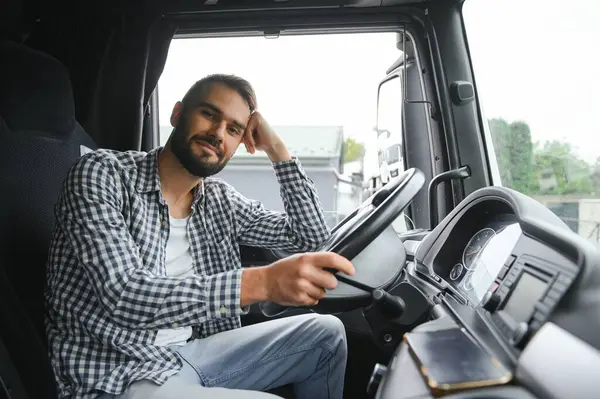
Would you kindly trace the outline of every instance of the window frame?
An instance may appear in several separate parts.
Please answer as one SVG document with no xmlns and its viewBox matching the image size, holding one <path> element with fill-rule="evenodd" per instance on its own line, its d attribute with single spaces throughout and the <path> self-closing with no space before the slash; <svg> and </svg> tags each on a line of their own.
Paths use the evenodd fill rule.
<svg viewBox="0 0 600 399">
<path fill-rule="evenodd" d="M 412 45 L 412 53 L 418 69 L 418 78 L 414 81 L 416 97 L 425 99 L 437 109 L 438 99 L 435 75 L 428 72 L 433 70 L 427 38 L 426 10 L 393 6 L 374 9 L 349 9 L 334 12 L 326 11 L 315 13 L 320 15 L 290 17 L 277 12 L 269 12 L 243 19 L 235 13 L 231 13 L 226 16 L 227 21 L 218 21 L 205 15 L 187 16 L 181 21 L 182 15 L 169 17 L 179 22 L 179 28 L 173 38 L 205 38 L 247 36 L 263 36 L 273 28 L 281 35 L 299 35 L 337 33 L 363 33 L 396 31 L 399 35 L 402 31 L 409 38 Z M 418 167 L 425 175 L 427 181 L 411 205 L 411 214 L 415 227 L 429 229 L 429 219 L 427 186 L 434 176 L 447 170 L 449 152 L 445 145 L 444 128 L 440 120 L 431 115 L 425 104 L 420 104 L 426 117 L 421 130 L 411 133 L 410 137 L 406 137 L 406 128 L 403 148 L 405 168 Z M 452 188 L 444 187 L 438 191 L 438 218 L 441 219 L 453 206 Z M 412 164 L 406 155 L 408 146 L 413 146 L 411 158 L 416 161 Z M 411 140 L 417 140 L 419 145 L 413 145 Z M 365 182 L 377 181 L 365 178 Z M 158 146 L 158 140 L 151 145 Z M 388 75 L 383 70 L 382 77 Z M 235 26 L 230 23 L 235 19 Z M 154 97 L 150 101 L 157 101 Z"/>
</svg>

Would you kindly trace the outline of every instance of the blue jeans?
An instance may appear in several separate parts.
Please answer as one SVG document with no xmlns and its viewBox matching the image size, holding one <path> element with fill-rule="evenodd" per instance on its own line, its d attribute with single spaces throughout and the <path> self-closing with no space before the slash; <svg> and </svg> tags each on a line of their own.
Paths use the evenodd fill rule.
<svg viewBox="0 0 600 399">
<path fill-rule="evenodd" d="M 102 399 L 175 398 L 188 399 L 270 398 L 275 396 L 260 392 L 291 383 L 298 399 L 341 399 L 343 395 L 344 376 L 347 357 L 345 330 L 340 320 L 333 316 L 309 314 L 274 320 L 220 333 L 207 338 L 194 340 L 179 348 L 178 352 L 185 364 L 180 372 L 167 380 L 163 387 L 148 381 L 134 382 L 125 393 L 116 397 L 105 395 Z"/>
</svg>

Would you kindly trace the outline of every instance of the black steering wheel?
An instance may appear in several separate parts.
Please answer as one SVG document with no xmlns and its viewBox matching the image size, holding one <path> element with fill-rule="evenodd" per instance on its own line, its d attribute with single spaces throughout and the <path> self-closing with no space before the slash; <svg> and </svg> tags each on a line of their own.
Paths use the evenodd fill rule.
<svg viewBox="0 0 600 399">
<path fill-rule="evenodd" d="M 406 256 L 403 244 L 393 230 L 389 228 L 392 223 L 410 203 L 418 193 L 425 183 L 424 173 L 415 168 L 411 168 L 400 174 L 366 200 L 354 211 L 334 227 L 329 238 L 319 250 L 335 252 L 352 261 L 356 271 L 355 275 L 348 278 L 374 288 L 385 289 L 392 283 L 404 267 Z M 365 298 L 369 298 L 369 294 L 341 282 L 336 289 L 328 291 L 318 304 L 309 308 L 314 311 L 329 313 L 351 310 L 365 305 Z M 271 318 L 289 308 L 272 302 L 261 302 L 260 307 L 264 315 Z"/>
</svg>

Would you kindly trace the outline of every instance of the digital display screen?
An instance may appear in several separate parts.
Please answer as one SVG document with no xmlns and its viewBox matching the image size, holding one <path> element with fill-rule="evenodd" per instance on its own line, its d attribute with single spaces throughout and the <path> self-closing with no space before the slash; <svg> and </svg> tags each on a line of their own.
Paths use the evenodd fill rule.
<svg viewBox="0 0 600 399">
<path fill-rule="evenodd" d="M 527 322 L 531 316 L 536 303 L 543 295 L 547 287 L 547 283 L 532 275 L 525 272 L 521 276 L 517 282 L 515 287 L 506 304 L 504 307 L 504 311 L 514 318 L 515 321 L 520 322 Z"/>
</svg>

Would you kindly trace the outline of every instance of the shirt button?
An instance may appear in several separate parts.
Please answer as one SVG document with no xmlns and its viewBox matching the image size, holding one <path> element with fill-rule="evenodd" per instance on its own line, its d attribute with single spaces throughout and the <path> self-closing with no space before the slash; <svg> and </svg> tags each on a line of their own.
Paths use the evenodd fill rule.
<svg viewBox="0 0 600 399">
<path fill-rule="evenodd" d="M 167 228 L 169 224 L 167 220 L 163 220 L 162 222 L 162 226 L 165 228 Z"/>
<path fill-rule="evenodd" d="M 227 309 L 224 305 L 222 305 L 219 310 L 220 312 L 220 313 L 224 314 L 227 313 L 228 310 Z"/>
<path fill-rule="evenodd" d="M 178 328 L 179 326 L 179 324 L 175 322 L 175 323 L 172 324 L 172 328 Z"/>
</svg>

